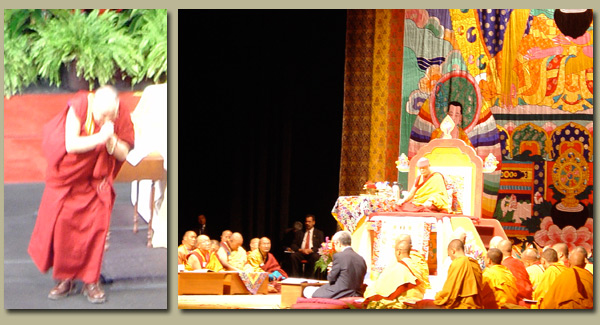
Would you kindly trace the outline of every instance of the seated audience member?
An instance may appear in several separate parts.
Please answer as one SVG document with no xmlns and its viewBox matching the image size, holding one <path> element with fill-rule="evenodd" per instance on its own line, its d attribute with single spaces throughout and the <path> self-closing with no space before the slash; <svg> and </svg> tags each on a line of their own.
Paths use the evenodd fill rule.
<svg viewBox="0 0 600 325">
<path fill-rule="evenodd" d="M 517 304 L 517 297 L 518 290 L 516 286 L 516 279 L 514 276 L 506 266 L 501 265 L 503 257 L 502 252 L 496 248 L 490 248 L 485 258 L 486 267 L 482 274 L 482 291 L 481 293 L 484 306 L 485 309 L 499 309 L 506 304 Z"/>
<path fill-rule="evenodd" d="M 259 241 L 258 247 L 259 248 L 249 253 L 248 258 L 248 264 L 253 272 L 265 272 L 269 273 L 269 281 L 282 280 L 288 277 L 287 273 L 283 270 L 278 262 L 272 253 L 270 253 L 271 245 L 270 239 L 266 237 L 262 237 Z"/>
<path fill-rule="evenodd" d="M 367 268 L 365 260 L 351 248 L 351 234 L 347 231 L 342 231 L 335 233 L 332 239 L 333 249 L 338 253 L 334 253 L 332 267 L 327 278 L 328 283 L 313 290 L 317 287 L 309 287 L 305 288 L 305 297 L 312 298 L 329 298 L 336 299 L 346 297 L 357 297 L 362 296 L 362 286 Z"/>
<path fill-rule="evenodd" d="M 532 289 L 535 290 L 539 283 L 544 272 L 544 269 L 540 261 L 540 257 L 536 249 L 531 247 L 524 250 L 521 259 L 523 262 L 529 275 L 530 281 L 532 285 Z"/>
<path fill-rule="evenodd" d="M 208 237 L 208 232 L 206 222 L 206 217 L 204 214 L 200 214 L 198 217 L 198 230 L 197 234 L 200 235 L 207 235 Z"/>
<path fill-rule="evenodd" d="M 185 269 L 189 271 L 195 270 L 199 270 L 203 269 L 210 270 L 216 272 L 222 271 L 223 267 L 216 256 L 216 254 L 210 250 L 211 246 L 211 242 L 209 237 L 205 235 L 201 235 L 197 237 L 197 248 L 191 252 L 188 256 L 186 260 Z"/>
<path fill-rule="evenodd" d="M 558 261 L 558 255 L 556 251 L 552 248 L 545 248 L 541 255 L 541 263 L 545 270 L 543 275 L 538 285 L 533 292 L 533 300 L 538 302 L 530 307 L 533 309 L 539 308 L 539 303 L 543 298 L 551 286 L 559 275 L 568 268 Z"/>
<path fill-rule="evenodd" d="M 407 308 L 404 302 L 409 301 L 413 302 L 423 299 L 426 289 L 425 275 L 420 267 L 414 264 L 414 260 L 411 257 L 411 241 L 410 236 L 406 235 L 396 240 L 395 245 L 395 253 L 396 261 L 390 261 L 390 263 L 383 271 L 376 281 L 367 287 L 364 295 L 367 308 L 382 309 L 403 309 Z"/>
<path fill-rule="evenodd" d="M 230 238 L 232 234 L 233 233 L 229 230 L 224 230 L 221 235 L 220 240 L 220 244 L 223 245 L 224 243 L 228 243 Z"/>
<path fill-rule="evenodd" d="M 247 251 L 247 254 L 249 254 L 254 251 L 258 249 L 260 239 L 258 238 L 253 238 L 250 240 L 249 247 L 250 251 Z"/>
<path fill-rule="evenodd" d="M 522 305 L 524 299 L 532 299 L 532 294 L 533 290 L 532 285 L 530 281 L 528 272 L 526 270 L 525 266 L 521 260 L 517 259 L 512 256 L 512 242 L 509 240 L 504 240 L 499 243 L 498 248 L 503 254 L 503 259 L 501 264 L 507 267 L 512 273 L 516 279 L 516 284 L 518 289 L 517 302 Z"/>
<path fill-rule="evenodd" d="M 215 239 L 211 239 L 211 252 L 216 253 L 220 247 L 220 243 L 219 241 Z"/>
<path fill-rule="evenodd" d="M 242 246 L 243 242 L 243 238 L 241 234 L 237 232 L 234 232 L 229 239 L 228 242 L 221 243 L 221 246 L 217 252 L 217 257 L 225 270 L 228 271 L 243 271 L 245 265 L 247 261 L 247 255 L 245 251 Z"/>
<path fill-rule="evenodd" d="M 419 169 L 419 173 L 413 186 L 406 197 L 398 201 L 396 211 L 415 212 L 447 212 L 451 211 L 451 203 L 449 199 L 445 180 L 442 174 L 430 171 L 430 164 L 428 159 L 424 157 L 418 160 L 417 165 Z"/>
<path fill-rule="evenodd" d="M 453 239 L 448 246 L 448 254 L 452 260 L 452 262 L 449 268 L 447 278 L 442 288 L 435 296 L 434 304 L 442 308 L 449 309 L 483 309 L 483 302 L 480 294 L 482 285 L 482 272 L 478 262 L 474 259 L 469 257 L 464 254 L 464 243 L 458 239 Z"/>
<path fill-rule="evenodd" d="M 504 238 L 500 236 L 494 236 L 490 241 L 488 247 L 489 245 L 488 249 L 491 248 L 498 248 L 498 244 L 502 241 L 504 240 Z"/>
<path fill-rule="evenodd" d="M 315 278 L 315 263 L 320 257 L 318 251 L 324 240 L 324 235 L 322 231 L 317 229 L 314 227 L 316 220 L 314 215 L 309 214 L 305 218 L 305 232 L 297 232 L 294 241 L 291 246 L 291 249 L 295 252 L 291 254 L 290 258 L 292 269 L 291 276 L 294 277 Z M 303 271 L 302 261 L 306 261 Z"/>
<path fill-rule="evenodd" d="M 569 249 L 567 244 L 563 243 L 557 243 L 552 246 L 552 248 L 557 252 L 558 258 L 558 262 L 567 267 L 569 267 Z"/>
<path fill-rule="evenodd" d="M 282 242 L 284 246 L 284 250 L 288 252 L 293 252 L 293 251 L 291 247 L 293 242 L 297 235 L 297 233 L 302 233 L 303 228 L 303 224 L 299 221 L 295 221 L 293 227 L 289 228 L 285 230 Z"/>
<path fill-rule="evenodd" d="M 187 256 L 195 249 L 197 234 L 193 231 L 187 231 L 184 235 L 182 240 L 182 244 L 178 247 L 178 264 L 185 265 L 185 261 Z"/>
<path fill-rule="evenodd" d="M 555 280 L 546 293 L 541 299 L 539 303 L 541 309 L 593 309 L 593 276 L 589 271 L 585 269 L 587 252 L 584 247 L 578 246 L 570 253 L 569 260 L 571 267 L 564 270 Z"/>
</svg>

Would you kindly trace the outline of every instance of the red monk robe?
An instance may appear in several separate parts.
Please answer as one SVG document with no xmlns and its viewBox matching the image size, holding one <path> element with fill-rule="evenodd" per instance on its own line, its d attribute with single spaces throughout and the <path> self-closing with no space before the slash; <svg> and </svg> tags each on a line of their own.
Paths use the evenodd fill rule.
<svg viewBox="0 0 600 325">
<path fill-rule="evenodd" d="M 112 186 L 113 182 L 122 165 L 116 158 L 108 153 L 105 145 L 99 145 L 94 149 L 87 152 L 74 154 L 65 152 L 65 123 L 68 110 L 72 107 L 81 124 L 81 136 L 90 134 L 85 122 L 94 124 L 95 134 L 102 128 L 88 114 L 88 92 L 80 92 L 71 100 L 63 111 L 44 126 L 44 138 L 42 147 L 48 162 L 46 185 L 39 208 L 38 215 L 28 248 L 28 252 L 39 270 L 45 273 L 53 266 L 53 278 L 60 280 L 69 279 L 79 279 L 86 283 L 95 283 L 99 279 L 106 238 L 110 222 L 110 217 L 116 195 Z M 134 130 L 128 109 L 120 107 L 114 125 L 114 132 L 120 141 L 124 141 L 133 149 L 134 143 Z"/>
<path fill-rule="evenodd" d="M 524 299 L 532 299 L 533 288 L 529 278 L 529 274 L 526 269 L 522 261 L 511 256 L 503 259 L 502 264 L 508 268 L 516 278 L 516 284 L 518 289 L 517 300 L 520 304 Z"/>
</svg>

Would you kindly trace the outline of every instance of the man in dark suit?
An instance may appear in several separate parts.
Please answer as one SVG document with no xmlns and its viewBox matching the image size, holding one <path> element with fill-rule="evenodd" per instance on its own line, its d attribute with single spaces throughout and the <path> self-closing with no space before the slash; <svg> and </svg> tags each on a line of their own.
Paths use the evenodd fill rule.
<svg viewBox="0 0 600 325">
<path fill-rule="evenodd" d="M 333 257 L 333 264 L 331 270 L 328 275 L 327 279 L 329 283 L 320 287 L 312 294 L 312 298 L 331 298 L 336 299 L 346 297 L 362 296 L 362 286 L 367 268 L 365 260 L 351 248 L 351 234 L 347 231 L 339 231 L 333 237 L 332 242 L 333 246 L 337 253 Z M 305 295 L 308 293 L 305 290 Z"/>
<path fill-rule="evenodd" d="M 290 248 L 293 250 L 290 258 L 292 266 L 291 276 L 294 277 L 315 278 L 315 273 L 314 266 L 316 261 L 320 258 L 318 251 L 324 241 L 324 235 L 322 231 L 315 228 L 314 227 L 316 221 L 314 215 L 308 214 L 305 218 L 305 231 L 303 232 L 298 231 Z M 305 260 L 304 273 L 302 270 L 302 261 Z"/>
</svg>

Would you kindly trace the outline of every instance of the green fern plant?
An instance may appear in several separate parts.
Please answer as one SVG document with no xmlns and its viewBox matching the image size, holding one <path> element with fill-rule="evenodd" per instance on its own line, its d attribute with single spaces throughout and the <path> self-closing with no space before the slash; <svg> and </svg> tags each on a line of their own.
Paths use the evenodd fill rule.
<svg viewBox="0 0 600 325">
<path fill-rule="evenodd" d="M 29 42 L 27 37 L 23 36 L 11 36 L 6 24 L 4 26 L 4 95 L 8 98 L 16 94 L 37 81 L 37 70 L 33 62 L 33 59 L 29 51 Z"/>
<path fill-rule="evenodd" d="M 133 17 L 139 17 L 131 26 L 134 31 L 134 37 L 138 39 L 139 43 L 139 48 L 144 60 L 142 72 L 146 78 L 151 79 L 156 83 L 166 81 L 168 68 L 167 59 L 168 50 L 167 37 L 168 32 L 167 17 L 167 9 L 135 9 L 131 12 Z"/>
<path fill-rule="evenodd" d="M 38 39 L 34 42 L 31 50 L 40 77 L 48 79 L 51 85 L 61 86 L 60 69 L 75 60 L 77 76 L 82 77 L 90 83 L 90 91 L 96 81 L 102 85 L 113 81 L 118 68 L 123 72 L 122 77 L 128 76 L 132 78 L 132 84 L 139 82 L 143 76 L 142 71 L 142 57 L 138 47 L 138 42 L 123 28 L 117 27 L 118 14 L 112 11 L 107 11 L 100 15 L 98 9 L 86 14 L 80 10 L 76 10 L 66 17 L 56 17 L 37 29 Z"/>
</svg>

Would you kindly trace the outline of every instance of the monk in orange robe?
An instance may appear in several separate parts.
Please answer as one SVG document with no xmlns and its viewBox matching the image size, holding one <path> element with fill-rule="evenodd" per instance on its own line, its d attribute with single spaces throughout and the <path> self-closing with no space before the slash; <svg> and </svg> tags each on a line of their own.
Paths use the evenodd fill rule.
<svg viewBox="0 0 600 325">
<path fill-rule="evenodd" d="M 482 279 L 483 283 L 482 288 L 482 297 L 484 304 L 484 308 L 489 309 L 499 309 L 506 304 L 517 304 L 517 300 L 516 298 L 518 291 L 516 284 L 516 279 L 507 267 L 501 265 L 503 256 L 501 251 L 496 248 L 490 248 L 485 259 L 486 267 L 482 275 Z"/>
<path fill-rule="evenodd" d="M 423 298 L 429 282 L 425 277 L 428 273 L 428 269 L 423 270 L 415 261 L 412 256 L 411 243 L 410 235 L 403 235 L 396 240 L 395 247 L 395 253 L 396 261 L 392 261 L 383 271 L 379 277 L 375 282 L 368 286 L 364 294 L 365 300 L 364 304 L 371 309 L 404 309 L 408 307 L 403 303 L 409 301 L 415 302 Z"/>
<path fill-rule="evenodd" d="M 210 270 L 216 272 L 222 271 L 223 267 L 216 256 L 215 252 L 211 252 L 211 242 L 209 237 L 205 235 L 201 235 L 197 237 L 197 248 L 190 253 L 187 257 L 185 263 L 185 270 L 190 271 L 195 270 L 199 270 L 203 269 Z"/>
<path fill-rule="evenodd" d="M 533 300 L 538 302 L 530 307 L 533 309 L 539 308 L 539 303 L 543 298 L 558 276 L 568 268 L 561 263 L 559 263 L 558 256 L 557 252 L 551 248 L 547 248 L 542 252 L 541 257 L 541 263 L 545 270 L 541 280 L 536 288 L 533 293 Z"/>
<path fill-rule="evenodd" d="M 578 247 L 570 253 L 569 262 L 571 266 L 562 272 L 555 280 L 539 303 L 541 309 L 593 309 L 593 275 L 585 268 L 587 252 L 584 247 Z"/>
<path fill-rule="evenodd" d="M 567 267 L 569 267 L 570 266 L 569 261 L 569 249 L 567 244 L 563 243 L 557 243 L 552 246 L 552 248 L 557 252 L 558 258 L 558 263 L 559 263 Z"/>
<path fill-rule="evenodd" d="M 414 185 L 409 192 L 406 198 L 402 199 L 397 202 L 396 211 L 413 212 L 447 212 L 451 211 L 451 203 L 449 199 L 445 180 L 442 174 L 430 171 L 430 164 L 428 159 L 424 157 L 418 160 L 417 165 L 419 169 L 419 175 L 416 179 Z"/>
<path fill-rule="evenodd" d="M 483 309 L 483 301 L 481 296 L 482 282 L 482 272 L 478 262 L 474 259 L 466 256 L 464 252 L 464 243 L 458 239 L 453 239 L 448 246 L 448 254 L 452 261 L 448 271 L 448 275 L 443 287 L 435 296 L 434 304 L 442 308 L 449 309 Z"/>
<path fill-rule="evenodd" d="M 193 251 L 196 247 L 197 234 L 193 231 L 187 231 L 184 235 L 182 240 L 182 244 L 178 246 L 178 264 L 185 265 L 187 256 Z"/>
<path fill-rule="evenodd" d="M 68 103 L 66 108 L 44 126 L 42 148 L 48 163 L 46 175 L 46 185 L 39 208 L 38 215 L 28 248 L 28 252 L 39 270 L 44 273 L 53 267 L 53 278 L 59 283 L 49 292 L 48 299 L 58 299 L 68 296 L 74 290 L 74 280 L 78 279 L 84 282 L 83 294 L 93 303 L 103 303 L 106 299 L 105 293 L 98 283 L 110 218 L 115 199 L 115 194 L 112 184 L 130 150 L 134 145 L 134 130 L 130 115 L 126 108 L 119 106 L 118 93 L 112 86 L 104 86 L 97 89 L 95 93 L 79 92 Z"/>
<path fill-rule="evenodd" d="M 533 290 L 532 285 L 529 278 L 529 275 L 525 267 L 525 266 L 521 260 L 517 259 L 512 256 L 512 244 L 510 240 L 503 240 L 498 244 L 498 248 L 502 252 L 503 256 L 502 265 L 506 266 L 512 273 L 516 279 L 516 283 L 518 290 L 517 300 L 519 304 L 525 306 L 524 299 L 531 299 Z"/>
</svg>

